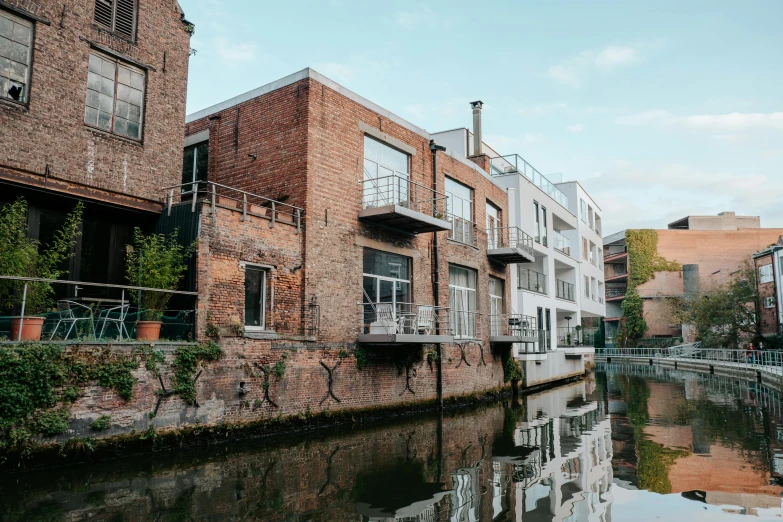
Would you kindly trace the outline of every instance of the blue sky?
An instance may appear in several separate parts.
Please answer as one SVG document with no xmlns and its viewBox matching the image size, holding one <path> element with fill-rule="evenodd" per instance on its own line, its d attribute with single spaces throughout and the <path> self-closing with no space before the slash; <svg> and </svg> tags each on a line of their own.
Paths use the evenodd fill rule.
<svg viewBox="0 0 783 522">
<path fill-rule="evenodd" d="M 518 153 L 543 173 L 562 173 L 563 180 L 579 180 L 602 208 L 605 234 L 627 227 L 664 228 L 669 221 L 690 214 L 713 214 L 725 210 L 762 216 L 762 226 L 783 227 L 783 48 L 783 0 L 626 2 L 622 1 L 488 1 L 388 2 L 335 0 L 274 2 L 261 0 L 179 0 L 189 20 L 197 25 L 191 45 L 198 53 L 191 58 L 187 110 L 191 113 L 309 66 L 350 89 L 431 132 L 471 125 L 470 100 L 484 100 L 484 140 L 503 154 Z"/>
</svg>

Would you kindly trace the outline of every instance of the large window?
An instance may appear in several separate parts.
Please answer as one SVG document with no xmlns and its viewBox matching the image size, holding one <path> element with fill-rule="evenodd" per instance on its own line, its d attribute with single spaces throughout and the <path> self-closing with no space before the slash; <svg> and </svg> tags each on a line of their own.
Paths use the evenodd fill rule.
<svg viewBox="0 0 783 522">
<path fill-rule="evenodd" d="M 116 34 L 135 41 L 137 10 L 137 0 L 95 0 L 94 21 L 110 30 Z"/>
<path fill-rule="evenodd" d="M 185 147 L 184 151 L 184 155 L 182 181 L 182 192 L 191 192 L 194 188 L 198 191 L 206 188 L 205 184 L 187 186 L 186 184 L 195 184 L 199 182 L 206 182 L 208 179 L 208 159 L 209 141 Z"/>
<path fill-rule="evenodd" d="M 490 313 L 490 322 L 492 333 L 492 335 L 502 335 L 503 327 L 503 321 L 502 317 L 503 311 L 503 281 L 497 278 L 490 276 L 489 281 Z"/>
<path fill-rule="evenodd" d="M 473 188 L 446 177 L 445 182 L 445 192 L 447 196 L 447 214 L 452 226 L 449 236 L 450 239 L 467 244 L 473 244 L 474 234 L 473 211 Z"/>
<path fill-rule="evenodd" d="M 410 201 L 409 164 L 409 156 L 402 152 L 366 135 L 364 139 L 364 172 L 363 197 L 365 207 L 376 207 L 394 204 L 404 204 Z"/>
<path fill-rule="evenodd" d="M 548 235 L 547 228 L 548 230 L 547 221 L 547 208 L 542 206 L 541 209 L 542 216 L 542 220 L 540 229 L 541 229 L 542 244 L 547 247 L 548 241 Z"/>
<path fill-rule="evenodd" d="M 759 283 L 765 283 L 772 282 L 774 278 L 773 277 L 773 268 L 772 264 L 768 264 L 759 267 Z"/>
<path fill-rule="evenodd" d="M 247 264 L 245 267 L 245 330 L 263 330 L 265 326 L 266 288 L 267 270 L 258 266 Z"/>
<path fill-rule="evenodd" d="M 30 69 L 32 50 L 33 24 L 0 9 L 0 99 L 26 104 L 29 98 L 29 89 Z"/>
<path fill-rule="evenodd" d="M 587 207 L 586 202 L 582 199 L 580 199 L 580 217 L 583 222 L 587 222 Z"/>
<path fill-rule="evenodd" d="M 476 317 L 477 309 L 476 290 L 477 272 L 472 269 L 449 265 L 449 280 L 452 329 L 456 338 L 476 338 Z"/>
<path fill-rule="evenodd" d="M 385 309 L 391 312 L 391 316 L 396 320 L 400 313 L 405 313 L 409 311 L 411 299 L 411 275 L 410 258 L 386 252 L 365 248 L 363 252 L 363 298 L 365 319 L 364 324 L 369 325 L 370 333 L 377 333 L 375 329 L 382 330 L 389 325 L 380 324 L 380 316 L 385 314 L 378 314 L 378 310 Z"/>
<path fill-rule="evenodd" d="M 500 248 L 502 239 L 501 235 L 502 231 L 500 209 L 487 200 L 486 205 L 486 224 L 488 240 L 488 248 L 493 249 Z"/>
<path fill-rule="evenodd" d="M 85 114 L 85 123 L 96 128 L 137 140 L 141 139 L 143 115 L 145 74 L 142 70 L 127 65 L 107 56 L 94 53 L 90 53 Z"/>
<path fill-rule="evenodd" d="M 533 228 L 534 232 L 534 238 L 536 242 L 541 242 L 540 218 L 539 209 L 539 203 L 534 201 L 533 205 L 534 219 L 533 223 L 535 224 Z"/>
<path fill-rule="evenodd" d="M 774 296 L 766 296 L 763 298 L 763 302 L 764 308 L 775 308 L 776 304 Z"/>
</svg>

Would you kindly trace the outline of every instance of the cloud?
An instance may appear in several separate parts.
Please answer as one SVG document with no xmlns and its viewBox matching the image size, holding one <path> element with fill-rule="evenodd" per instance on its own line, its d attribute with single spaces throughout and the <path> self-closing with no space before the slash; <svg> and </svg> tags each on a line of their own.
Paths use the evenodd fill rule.
<svg viewBox="0 0 783 522">
<path fill-rule="evenodd" d="M 584 124 L 572 124 L 574 125 L 569 125 L 565 128 L 570 132 L 574 132 L 575 133 L 582 132 L 584 128 Z"/>
<path fill-rule="evenodd" d="M 215 49 L 221 61 L 231 64 L 238 64 L 251 62 L 255 60 L 256 56 L 256 45 L 248 43 L 232 43 L 226 38 L 222 37 L 215 40 Z"/>
<path fill-rule="evenodd" d="M 395 20 L 398 25 L 409 29 L 420 25 L 435 18 L 435 14 L 430 7 L 421 4 L 416 6 L 412 10 L 406 11 L 398 11 L 395 15 Z"/>
<path fill-rule="evenodd" d="M 631 47 L 609 46 L 599 51 L 584 51 L 567 59 L 561 63 L 551 66 L 546 73 L 553 80 L 576 87 L 580 86 L 586 77 L 594 71 L 602 71 L 607 72 L 621 66 L 631 65 L 639 60 L 639 54 L 637 50 Z"/>
</svg>

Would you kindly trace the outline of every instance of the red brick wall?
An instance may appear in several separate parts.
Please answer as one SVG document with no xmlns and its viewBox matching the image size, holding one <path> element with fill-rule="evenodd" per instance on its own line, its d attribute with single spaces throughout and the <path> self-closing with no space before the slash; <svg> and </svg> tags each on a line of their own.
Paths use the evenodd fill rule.
<svg viewBox="0 0 783 522">
<path fill-rule="evenodd" d="M 6 0 L 49 20 L 51 25 L 36 22 L 28 108 L 22 108 L 11 103 L 0 103 L 0 175 L 6 176 L 18 171 L 42 176 L 49 164 L 49 176 L 97 188 L 155 200 L 162 199 L 162 187 L 179 183 L 181 178 L 182 142 L 189 54 L 189 37 L 175 0 L 141 1 L 138 16 L 137 41 L 133 44 L 113 37 L 93 23 L 94 0 L 68 1 L 63 18 L 63 3 L 50 0 Z M 89 54 L 91 49 L 86 40 L 99 42 L 151 67 L 147 74 L 142 142 L 125 139 L 84 126 L 84 117 Z"/>
<path fill-rule="evenodd" d="M 777 305 L 777 300 L 775 300 L 776 306 L 772 308 L 766 308 L 764 305 L 764 297 L 776 297 L 775 284 L 774 278 L 773 281 L 765 283 L 758 282 L 759 304 L 759 318 L 761 322 L 761 332 L 765 335 L 773 335 L 779 332 Z M 754 259 L 754 264 L 758 278 L 759 267 L 772 264 L 773 262 L 773 256 L 770 254 Z"/>
</svg>

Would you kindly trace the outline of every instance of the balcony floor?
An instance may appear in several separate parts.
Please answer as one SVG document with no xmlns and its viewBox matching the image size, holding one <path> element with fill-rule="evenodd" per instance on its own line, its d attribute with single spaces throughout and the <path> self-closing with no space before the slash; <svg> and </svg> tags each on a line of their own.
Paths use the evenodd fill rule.
<svg viewBox="0 0 783 522">
<path fill-rule="evenodd" d="M 487 255 L 494 260 L 505 264 L 522 263 L 531 263 L 535 261 L 535 259 L 533 255 L 526 251 L 518 248 L 495 248 L 487 250 Z"/>
<path fill-rule="evenodd" d="M 394 344 L 422 344 L 453 343 L 455 338 L 451 335 L 432 335 L 410 334 L 395 334 L 379 333 L 377 334 L 359 334 L 358 339 L 360 343 L 389 345 Z"/>
<path fill-rule="evenodd" d="M 524 335 L 490 335 L 490 342 L 493 343 L 503 344 L 512 343 L 531 343 L 538 342 L 539 339 L 537 335 L 526 336 Z"/>
<path fill-rule="evenodd" d="M 446 221 L 396 204 L 379 207 L 372 207 L 360 210 L 359 217 L 362 221 L 380 224 L 386 226 L 413 233 L 445 231 L 451 230 L 451 223 Z"/>
</svg>

